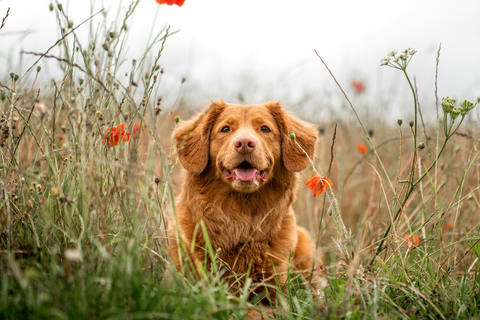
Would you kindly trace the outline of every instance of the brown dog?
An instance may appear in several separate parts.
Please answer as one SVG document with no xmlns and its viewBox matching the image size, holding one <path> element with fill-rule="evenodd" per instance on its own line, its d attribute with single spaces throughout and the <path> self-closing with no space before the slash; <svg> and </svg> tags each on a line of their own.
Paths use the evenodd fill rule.
<svg viewBox="0 0 480 320">
<path fill-rule="evenodd" d="M 182 254 L 188 254 L 194 262 L 204 261 L 206 240 L 199 222 L 204 223 L 211 246 L 220 259 L 227 264 L 227 275 L 243 275 L 248 272 L 254 282 L 266 281 L 274 285 L 277 280 L 282 287 L 285 282 L 289 263 L 295 264 L 297 271 L 312 268 L 313 243 L 307 231 L 297 225 L 292 207 L 297 189 L 297 173 L 309 165 L 308 158 L 289 136 L 289 131 L 294 131 L 298 142 L 313 159 L 317 137 L 315 127 L 290 115 L 277 101 L 258 105 L 238 105 L 228 104 L 222 101 L 212 103 L 205 111 L 189 121 L 181 124 L 174 132 L 174 139 L 178 150 L 180 163 L 187 170 L 182 193 L 176 205 L 176 216 L 171 219 L 168 231 L 170 240 L 168 249 L 176 268 L 180 270 L 183 264 Z"/>
</svg>

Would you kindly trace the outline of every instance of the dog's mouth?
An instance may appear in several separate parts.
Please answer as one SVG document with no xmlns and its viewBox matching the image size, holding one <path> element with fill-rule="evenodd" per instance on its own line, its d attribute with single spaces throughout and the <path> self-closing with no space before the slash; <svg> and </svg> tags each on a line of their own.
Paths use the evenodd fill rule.
<svg viewBox="0 0 480 320">
<path fill-rule="evenodd" d="M 268 175 L 268 171 L 267 169 L 259 171 L 247 161 L 243 161 L 243 162 L 239 164 L 236 168 L 232 170 L 224 169 L 223 171 L 224 177 L 228 180 L 233 182 L 237 181 L 250 182 L 257 184 L 261 181 L 263 182 L 267 181 Z"/>
</svg>

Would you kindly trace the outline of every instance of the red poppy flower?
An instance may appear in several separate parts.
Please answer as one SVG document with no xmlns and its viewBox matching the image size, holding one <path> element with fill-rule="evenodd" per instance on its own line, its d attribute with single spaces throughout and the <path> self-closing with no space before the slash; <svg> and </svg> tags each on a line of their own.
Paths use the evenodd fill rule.
<svg viewBox="0 0 480 320">
<path fill-rule="evenodd" d="M 114 146 L 118 145 L 118 142 L 121 141 L 126 142 L 130 141 L 130 134 L 124 130 L 126 123 L 122 123 L 117 126 L 111 128 L 109 127 L 107 128 L 107 132 L 104 137 L 102 144 L 106 145 L 107 147 Z"/>
<path fill-rule="evenodd" d="M 370 150 L 369 149 L 365 144 L 361 143 L 362 144 L 357 145 L 357 151 L 363 154 L 365 154 L 369 153 Z"/>
<path fill-rule="evenodd" d="M 364 92 L 365 90 L 365 86 L 363 81 L 359 80 L 354 80 L 352 83 L 353 91 L 358 94 L 360 94 Z"/>
<path fill-rule="evenodd" d="M 176 4 L 180 7 L 184 4 L 185 0 L 156 0 L 156 2 L 160 4 L 164 4 L 171 5 Z"/>
<path fill-rule="evenodd" d="M 404 235 L 404 240 L 406 244 L 409 249 L 412 249 L 420 243 L 420 241 L 419 237 L 415 234 L 411 235 L 412 234 L 408 233 Z"/>
<path fill-rule="evenodd" d="M 312 196 L 316 197 L 323 193 L 327 188 L 333 185 L 332 181 L 329 179 L 325 177 L 318 176 L 314 176 L 306 181 L 305 184 L 310 190 L 314 190 L 314 195 Z"/>
</svg>

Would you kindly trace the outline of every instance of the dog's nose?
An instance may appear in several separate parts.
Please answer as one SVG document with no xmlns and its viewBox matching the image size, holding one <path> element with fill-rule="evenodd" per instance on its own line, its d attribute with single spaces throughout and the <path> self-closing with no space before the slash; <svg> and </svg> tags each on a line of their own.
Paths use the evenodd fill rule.
<svg viewBox="0 0 480 320">
<path fill-rule="evenodd" d="M 246 154 L 250 153 L 254 151 L 256 147 L 256 142 L 253 138 L 249 137 L 238 137 L 234 142 L 234 147 L 236 151 L 242 154 Z"/>
</svg>

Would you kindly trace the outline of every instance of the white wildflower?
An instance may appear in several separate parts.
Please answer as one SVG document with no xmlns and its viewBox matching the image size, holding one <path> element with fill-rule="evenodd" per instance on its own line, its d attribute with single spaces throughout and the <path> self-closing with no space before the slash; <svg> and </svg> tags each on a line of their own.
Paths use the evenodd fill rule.
<svg viewBox="0 0 480 320">
<path fill-rule="evenodd" d="M 78 249 L 67 249 L 66 251 L 65 249 L 64 255 L 66 259 L 71 261 L 74 262 L 79 262 L 83 261 L 83 259 L 81 251 Z"/>
<path fill-rule="evenodd" d="M 384 58 L 380 60 L 380 66 L 384 66 L 389 64 L 388 63 L 390 62 L 390 59 L 388 58 Z"/>
<path fill-rule="evenodd" d="M 34 114 L 41 119 L 43 119 L 48 112 L 47 108 L 46 107 L 40 100 L 36 99 L 34 102 Z"/>
<path fill-rule="evenodd" d="M 397 55 L 398 51 L 397 50 L 393 50 L 387 54 L 389 55 L 387 56 L 394 57 Z"/>
</svg>

